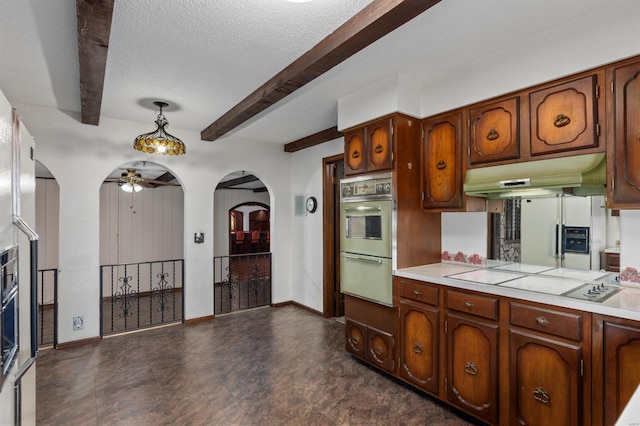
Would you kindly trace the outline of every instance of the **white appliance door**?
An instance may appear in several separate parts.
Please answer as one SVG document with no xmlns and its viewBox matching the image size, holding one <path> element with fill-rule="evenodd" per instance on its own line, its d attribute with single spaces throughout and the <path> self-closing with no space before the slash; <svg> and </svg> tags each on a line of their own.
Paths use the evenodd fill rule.
<svg viewBox="0 0 640 426">
<path fill-rule="evenodd" d="M 556 267 L 559 261 L 557 256 L 558 250 L 557 244 L 560 238 L 559 234 L 556 238 L 556 232 L 559 232 L 560 203 L 558 198 L 536 198 L 528 200 L 523 199 L 521 203 L 521 222 L 523 225 L 521 229 L 521 262 L 527 264 Z"/>
<path fill-rule="evenodd" d="M 341 289 L 343 293 L 359 297 L 382 304 L 389 306 L 393 306 L 392 293 L 392 263 L 390 258 L 382 258 L 378 257 L 347 253 L 343 252 L 340 259 Z"/>
</svg>

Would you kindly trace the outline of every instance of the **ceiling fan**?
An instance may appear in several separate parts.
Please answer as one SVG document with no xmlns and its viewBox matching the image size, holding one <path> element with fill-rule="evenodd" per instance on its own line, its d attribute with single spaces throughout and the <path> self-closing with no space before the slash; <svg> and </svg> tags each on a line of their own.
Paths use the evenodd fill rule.
<svg viewBox="0 0 640 426">
<path fill-rule="evenodd" d="M 126 192 L 139 192 L 143 187 L 148 188 L 154 188 L 160 186 L 177 186 L 177 184 L 166 180 L 161 180 L 145 178 L 134 168 L 129 168 L 124 172 L 122 172 L 120 178 L 107 179 L 107 181 L 115 181 L 122 190 Z M 173 176 L 166 173 L 160 176 L 162 178 L 166 178 L 168 174 L 171 179 L 167 180 L 172 180 Z"/>
</svg>

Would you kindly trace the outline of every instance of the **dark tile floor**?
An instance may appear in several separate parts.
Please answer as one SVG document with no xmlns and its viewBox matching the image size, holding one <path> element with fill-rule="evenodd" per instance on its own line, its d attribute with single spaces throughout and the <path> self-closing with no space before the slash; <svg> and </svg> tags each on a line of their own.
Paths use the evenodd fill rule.
<svg viewBox="0 0 640 426">
<path fill-rule="evenodd" d="M 107 338 L 96 344 L 61 350 L 45 350 L 40 352 L 37 363 L 37 424 L 42 425 L 369 425 L 463 425 L 469 424 L 426 397 L 355 361 L 344 350 L 344 326 L 333 319 L 325 319 L 294 306 L 264 308 L 218 317 L 212 321 L 191 326 L 177 325 Z"/>
</svg>

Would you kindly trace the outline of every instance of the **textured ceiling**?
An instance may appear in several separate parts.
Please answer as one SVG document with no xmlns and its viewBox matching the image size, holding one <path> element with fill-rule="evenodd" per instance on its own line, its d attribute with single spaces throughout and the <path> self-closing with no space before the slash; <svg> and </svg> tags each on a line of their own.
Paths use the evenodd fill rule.
<svg viewBox="0 0 640 426">
<path fill-rule="evenodd" d="M 290 3 L 284 0 L 116 0 L 108 54 L 101 114 L 113 118 L 149 123 L 150 131 L 155 115 L 151 102 L 157 99 L 167 100 L 173 106 L 165 110 L 172 134 L 179 134 L 179 128 L 199 132 L 366 6 L 371 0 L 317 0 L 306 3 Z M 337 99 L 400 72 L 427 82 L 434 81 L 449 73 L 459 72 L 468 64 L 560 26 L 566 22 L 622 4 L 640 4 L 638 0 L 442 0 L 439 4 L 363 50 L 226 135 L 284 144 L 334 126 L 337 120 Z M 10 101 L 59 109 L 76 113 L 80 112 L 80 101 L 75 0 L 0 0 L 0 87 Z"/>
</svg>

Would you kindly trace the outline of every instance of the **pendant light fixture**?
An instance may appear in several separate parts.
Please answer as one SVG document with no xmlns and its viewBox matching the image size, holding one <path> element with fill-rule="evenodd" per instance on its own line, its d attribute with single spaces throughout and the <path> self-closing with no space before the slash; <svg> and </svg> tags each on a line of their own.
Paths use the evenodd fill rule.
<svg viewBox="0 0 640 426">
<path fill-rule="evenodd" d="M 162 112 L 162 109 L 170 105 L 162 101 L 156 101 L 152 103 L 159 108 L 159 113 L 155 122 L 157 127 L 155 131 L 138 136 L 134 142 L 134 149 L 151 154 L 170 155 L 181 155 L 186 153 L 186 147 L 182 141 L 166 132 L 165 129 L 169 124 Z"/>
</svg>

